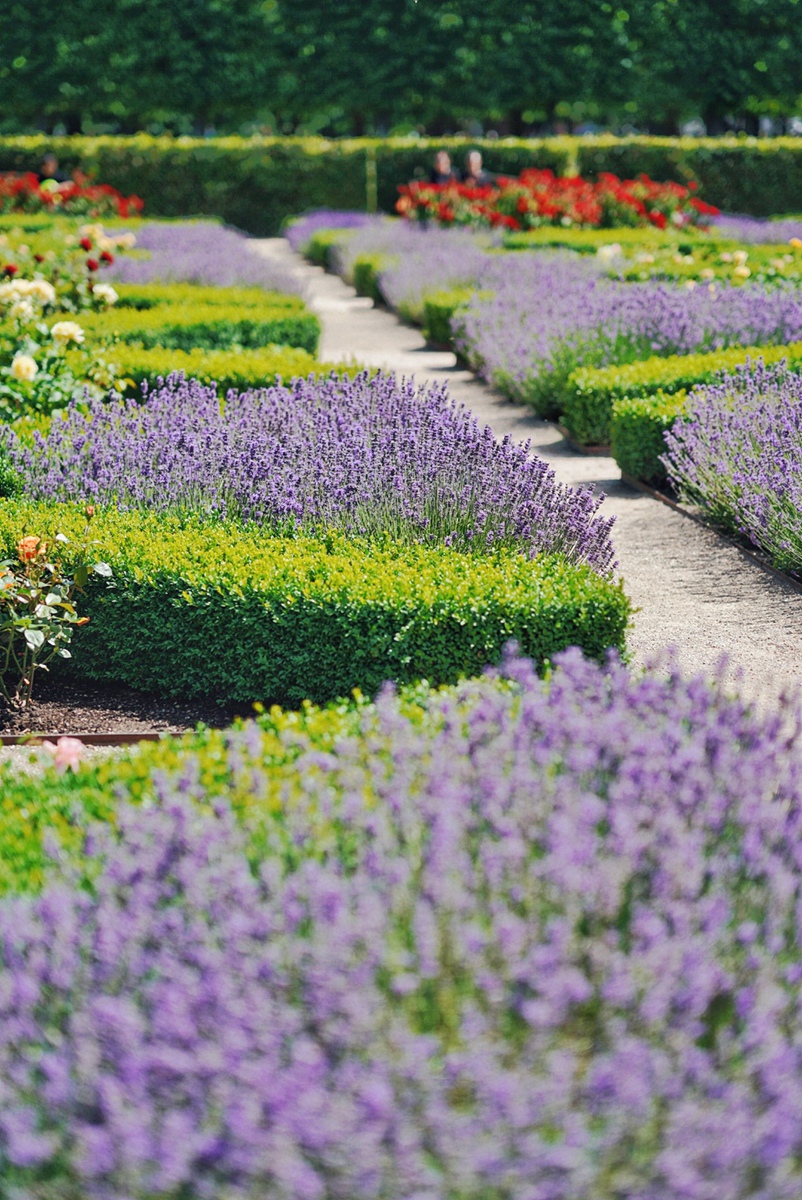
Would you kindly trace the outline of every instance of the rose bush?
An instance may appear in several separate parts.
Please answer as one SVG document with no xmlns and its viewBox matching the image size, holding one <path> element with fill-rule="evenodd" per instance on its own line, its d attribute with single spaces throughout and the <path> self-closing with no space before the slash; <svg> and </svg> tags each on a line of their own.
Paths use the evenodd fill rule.
<svg viewBox="0 0 802 1200">
<path fill-rule="evenodd" d="M 663 229 L 672 224 L 679 228 L 706 223 L 720 211 L 694 195 L 695 184 L 683 185 L 673 182 L 658 183 L 643 174 L 634 180 L 622 180 L 610 173 L 602 173 L 594 183 L 577 176 L 557 177 L 552 170 L 533 169 L 524 170 L 518 178 L 499 176 L 493 185 L 475 187 L 454 183 L 442 185 L 415 182 L 401 186 L 397 210 L 408 219 L 431 221 L 444 225 L 459 224 L 524 230 L 546 225 L 578 226 L 582 227 L 653 226 Z"/>
</svg>

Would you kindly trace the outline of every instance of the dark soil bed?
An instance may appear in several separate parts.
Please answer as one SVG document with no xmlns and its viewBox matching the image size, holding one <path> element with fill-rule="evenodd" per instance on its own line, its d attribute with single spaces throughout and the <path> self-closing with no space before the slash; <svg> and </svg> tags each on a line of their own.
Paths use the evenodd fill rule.
<svg viewBox="0 0 802 1200">
<path fill-rule="evenodd" d="M 114 734 L 147 732 L 176 733 L 192 729 L 200 722 L 215 727 L 227 726 L 238 716 L 247 717 L 254 714 L 248 704 L 217 706 L 213 702 L 168 700 L 123 686 L 71 681 L 41 673 L 36 676 L 34 697 L 28 708 L 20 712 L 10 710 L 0 700 L 0 734 L 13 735 L 29 733 L 82 735 L 92 733 Z"/>
</svg>

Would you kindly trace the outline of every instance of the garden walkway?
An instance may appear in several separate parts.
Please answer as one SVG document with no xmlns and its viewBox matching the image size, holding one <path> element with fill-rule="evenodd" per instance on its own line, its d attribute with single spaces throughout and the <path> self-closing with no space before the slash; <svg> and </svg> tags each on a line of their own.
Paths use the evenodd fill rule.
<svg viewBox="0 0 802 1200">
<path fill-rule="evenodd" d="M 725 653 L 732 667 L 743 672 L 741 690 L 752 698 L 767 697 L 789 686 L 802 685 L 802 596 L 793 587 L 768 574 L 725 539 L 623 483 L 612 458 L 586 456 L 571 451 L 554 427 L 480 383 L 471 373 L 458 367 L 452 353 L 429 349 L 419 331 L 360 297 L 343 281 L 300 259 L 283 239 L 265 239 L 255 243 L 261 253 L 302 277 L 308 302 L 319 315 L 323 329 L 319 356 L 325 361 L 355 360 L 429 382 L 446 382 L 452 393 L 500 436 L 507 434 L 518 440 L 531 439 L 534 450 L 551 464 L 561 482 L 593 485 L 607 494 L 603 511 L 616 516 L 614 541 L 625 586 L 637 609 L 630 642 L 636 662 L 645 662 L 671 644 L 676 647 L 685 670 L 710 672 Z"/>
</svg>

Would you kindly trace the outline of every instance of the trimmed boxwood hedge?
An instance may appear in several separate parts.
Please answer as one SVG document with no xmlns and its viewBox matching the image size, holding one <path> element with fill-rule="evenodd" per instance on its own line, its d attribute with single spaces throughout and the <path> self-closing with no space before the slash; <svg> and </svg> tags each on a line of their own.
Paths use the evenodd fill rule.
<svg viewBox="0 0 802 1200">
<path fill-rule="evenodd" d="M 265 302 L 263 306 L 189 301 L 181 304 L 157 304 L 150 308 L 116 307 L 100 312 L 81 314 L 81 324 L 88 334 L 99 339 L 119 338 L 122 342 L 136 342 L 143 346 L 188 350 L 198 347 L 212 349 L 240 345 L 246 348 L 257 348 L 272 344 L 281 344 L 302 348 L 312 355 L 316 351 L 320 334 L 320 322 L 314 313 Z"/>
<path fill-rule="evenodd" d="M 371 694 L 388 678 L 404 682 L 424 677 L 436 685 L 474 674 L 496 659 L 511 638 L 540 665 L 568 645 L 578 645 L 589 655 L 600 659 L 611 646 L 622 650 L 631 607 L 620 585 L 556 556 L 531 560 L 511 552 L 467 556 L 449 548 L 354 542 L 337 533 L 288 539 L 224 524 L 205 525 L 174 515 L 107 510 L 98 514 L 93 524 L 97 555 L 114 567 L 113 587 L 94 583 L 81 606 L 91 619 L 75 638 L 75 670 L 92 679 L 119 682 L 161 694 L 235 701 L 260 700 L 295 705 L 306 698 L 320 702 L 360 689 Z M 0 501 L 0 548 L 12 556 L 21 537 L 30 534 L 79 536 L 84 522 L 81 506 Z"/>
<path fill-rule="evenodd" d="M 177 371 L 208 384 L 215 384 L 222 397 L 231 389 L 241 391 L 272 385 L 279 377 L 285 381 L 297 376 L 324 374 L 336 369 L 339 374 L 349 369 L 340 364 L 323 364 L 303 349 L 279 345 L 270 345 L 256 349 L 236 350 L 205 350 L 198 347 L 188 351 L 158 347 L 147 348 L 121 342 L 114 346 L 107 356 L 130 382 L 125 388 L 117 381 L 116 388 L 124 394 L 139 396 L 143 380 L 153 381 Z"/>
<path fill-rule="evenodd" d="M 115 282 L 114 287 L 118 294 L 118 299 L 113 311 L 129 308 L 147 310 L 163 305 L 192 305 L 237 306 L 249 309 L 268 309 L 303 315 L 308 311 L 302 298 L 297 295 L 267 290 L 257 286 L 241 286 L 221 287 L 182 282 L 172 283 L 127 284 Z"/>
<path fill-rule="evenodd" d="M 657 356 L 627 364 L 598 368 L 579 368 L 571 374 L 562 400 L 563 412 L 562 420 L 572 437 L 584 445 L 608 445 L 611 439 L 611 420 L 614 402 L 623 398 L 686 391 L 698 385 L 710 383 L 721 370 L 731 371 L 749 359 L 762 358 L 767 364 L 787 359 L 791 366 L 802 365 L 802 342 L 776 346 L 735 347 L 713 352 L 661 357 Z"/>
<path fill-rule="evenodd" d="M 669 395 L 659 392 L 655 395 L 618 399 L 613 402 L 611 428 L 612 455 L 623 474 L 650 484 L 660 485 L 666 481 L 666 470 L 660 458 L 665 452 L 664 434 L 671 428 L 684 409 L 687 394 L 684 390 Z"/>
</svg>

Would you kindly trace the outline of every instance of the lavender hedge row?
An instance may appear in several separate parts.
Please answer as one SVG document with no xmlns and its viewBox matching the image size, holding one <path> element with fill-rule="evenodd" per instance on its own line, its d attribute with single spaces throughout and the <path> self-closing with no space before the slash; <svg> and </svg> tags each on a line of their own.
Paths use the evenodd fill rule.
<svg viewBox="0 0 802 1200">
<path fill-rule="evenodd" d="M 724 693 L 674 675 L 635 677 L 614 662 L 605 672 L 571 653 L 545 686 L 522 660 L 506 663 L 511 691 L 484 680 L 430 702 L 437 718 L 421 724 L 389 694 L 360 718 L 360 729 L 324 752 L 288 731 L 297 760 L 294 786 L 271 820 L 277 835 L 256 867 L 220 790 L 206 791 L 191 755 L 177 774 L 154 773 L 146 810 L 120 806 L 115 832 L 100 830 L 88 840 L 84 888 L 68 867 L 56 869 L 40 897 L 4 900 L 0 906 L 0 1179 L 10 1194 L 90 1200 L 165 1198 L 416 1200 L 797 1200 L 802 1186 L 802 1037 L 800 925 L 802 785 L 798 727 L 783 710 L 759 721 Z M 272 760 L 254 761 L 261 739 L 249 728 L 229 736 L 230 768 L 259 805 Z"/>
<path fill-rule="evenodd" d="M 768 554 L 778 568 L 797 572 L 802 570 L 802 375 L 789 369 L 786 363 L 767 365 L 758 359 L 722 376 L 719 383 L 693 391 L 682 416 L 665 436 L 667 449 L 663 460 L 669 480 L 683 498 L 698 505 L 727 528 L 742 535 Z"/>
<path fill-rule="evenodd" d="M 417 389 L 412 382 L 364 372 L 353 379 L 346 376 L 314 377 L 256 392 L 230 393 L 222 408 L 215 388 L 175 375 L 148 393 L 144 405 L 131 399 L 72 406 L 63 416 L 55 415 L 46 436 L 36 432 L 32 446 L 24 446 L 11 430 L 5 432 L 7 451 L 29 497 L 50 501 L 91 500 L 124 508 L 189 511 L 215 518 L 254 522 L 272 531 L 338 529 L 362 538 L 390 535 L 403 541 L 484 550 L 508 547 L 530 555 L 559 552 L 604 574 L 612 569 L 611 521 L 597 515 L 602 498 L 587 490 L 561 486 L 546 463 L 532 456 L 528 446 L 499 441 L 464 408 L 450 401 L 444 388 Z"/>
<path fill-rule="evenodd" d="M 102 271 L 103 278 L 129 284 L 185 282 L 213 286 L 260 286 L 270 290 L 296 294 L 300 289 L 297 277 L 259 254 L 250 243 L 248 237 L 230 228 L 208 221 L 147 223 L 137 233 L 137 252 L 144 251 L 150 256 L 144 259 L 137 253 L 120 257 L 113 266 Z"/>
</svg>

